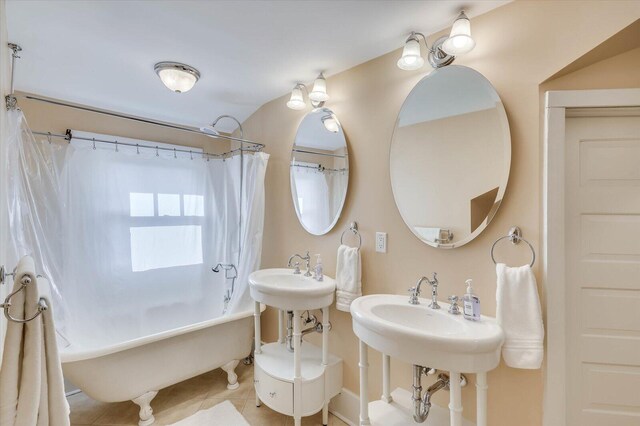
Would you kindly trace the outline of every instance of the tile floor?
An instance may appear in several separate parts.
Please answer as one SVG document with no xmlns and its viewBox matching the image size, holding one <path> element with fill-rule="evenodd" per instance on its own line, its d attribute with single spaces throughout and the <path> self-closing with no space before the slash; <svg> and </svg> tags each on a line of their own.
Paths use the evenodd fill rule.
<svg viewBox="0 0 640 426">
<path fill-rule="evenodd" d="M 226 375 L 222 370 L 218 369 L 161 390 L 151 403 L 158 426 L 170 424 L 190 416 L 199 410 L 208 408 L 229 399 L 251 426 L 293 426 L 293 418 L 280 414 L 263 405 L 259 408 L 255 407 L 255 393 L 253 387 L 253 366 L 245 366 L 241 362 L 236 371 L 239 377 L 240 387 L 235 390 L 228 390 Z M 82 392 L 69 397 L 72 426 L 87 425 L 128 425 L 133 426 L 138 424 L 138 406 L 131 402 L 113 403 L 103 403 L 91 399 Z M 322 415 L 318 414 L 304 418 L 302 424 L 306 426 L 322 425 Z M 330 414 L 329 426 L 347 426 L 344 422 Z M 235 426 L 233 425 L 214 425 L 218 426 Z"/>
</svg>

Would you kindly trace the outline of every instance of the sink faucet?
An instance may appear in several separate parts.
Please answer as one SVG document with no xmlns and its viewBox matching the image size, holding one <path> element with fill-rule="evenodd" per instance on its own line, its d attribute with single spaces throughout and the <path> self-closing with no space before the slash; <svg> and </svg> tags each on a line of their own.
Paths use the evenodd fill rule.
<svg viewBox="0 0 640 426">
<path fill-rule="evenodd" d="M 299 266 L 299 262 L 296 262 L 293 266 L 292 263 L 293 259 L 297 257 L 306 262 L 306 272 L 303 276 L 309 277 L 313 274 L 311 274 L 310 260 L 311 260 L 310 256 L 309 251 L 307 251 L 305 256 L 304 257 L 299 254 L 295 254 L 290 257 L 288 261 L 288 267 L 296 266 L 295 267 L 294 274 L 300 274 L 301 272 Z"/>
<path fill-rule="evenodd" d="M 420 295 L 421 290 L 420 290 L 422 283 L 426 281 L 426 282 L 432 286 L 432 301 L 429 307 L 433 309 L 440 309 L 440 306 L 437 302 L 437 298 L 438 294 L 437 290 L 438 286 L 437 273 L 434 272 L 432 280 L 424 276 L 419 279 L 415 287 L 409 288 L 410 296 L 409 303 L 415 305 L 420 303 L 418 298 Z"/>
</svg>

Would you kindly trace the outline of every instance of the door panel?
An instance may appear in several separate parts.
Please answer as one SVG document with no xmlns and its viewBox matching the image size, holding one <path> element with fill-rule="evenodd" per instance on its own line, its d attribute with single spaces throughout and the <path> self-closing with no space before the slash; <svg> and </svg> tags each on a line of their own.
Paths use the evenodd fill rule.
<svg viewBox="0 0 640 426">
<path fill-rule="evenodd" d="M 614 111 L 608 116 L 567 118 L 566 125 L 565 227 L 566 233 L 567 348 L 567 415 L 570 426 L 614 425 L 619 426 L 640 425 L 640 117 L 637 113 L 618 115 Z"/>
</svg>

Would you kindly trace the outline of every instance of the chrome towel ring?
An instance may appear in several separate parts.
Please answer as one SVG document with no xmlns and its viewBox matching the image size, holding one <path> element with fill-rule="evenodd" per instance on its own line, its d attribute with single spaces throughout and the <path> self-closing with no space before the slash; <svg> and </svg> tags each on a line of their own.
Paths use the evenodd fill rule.
<svg viewBox="0 0 640 426">
<path fill-rule="evenodd" d="M 362 239 L 360 234 L 358 230 L 358 226 L 357 222 L 353 221 L 350 225 L 348 229 L 344 230 L 342 234 L 341 235 L 340 241 L 341 245 L 344 244 L 344 237 L 347 232 L 351 232 L 356 236 L 358 237 L 358 247 L 356 248 L 360 249 L 362 244 Z"/>
<path fill-rule="evenodd" d="M 536 258 L 536 254 L 532 244 L 522 237 L 522 232 L 519 227 L 515 226 L 515 227 L 510 228 L 508 235 L 498 238 L 492 245 L 490 253 L 492 261 L 496 264 L 498 263 L 495 259 L 494 254 L 494 250 L 496 246 L 501 240 L 508 239 L 514 244 L 519 244 L 521 240 L 528 245 L 531 250 L 532 255 L 532 259 L 529 266 L 533 268 Z"/>
</svg>

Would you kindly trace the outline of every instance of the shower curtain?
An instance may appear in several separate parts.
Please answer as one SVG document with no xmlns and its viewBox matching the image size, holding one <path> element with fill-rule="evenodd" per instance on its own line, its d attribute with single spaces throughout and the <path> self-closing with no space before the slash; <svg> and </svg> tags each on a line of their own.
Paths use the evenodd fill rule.
<svg viewBox="0 0 640 426">
<path fill-rule="evenodd" d="M 58 334 L 64 344 L 79 344 L 90 347 L 123 341 L 214 318 L 223 315 L 224 293 L 229 284 L 223 275 L 210 271 L 218 262 L 235 264 L 239 274 L 226 314 L 250 309 L 247 275 L 259 267 L 264 209 L 264 177 L 268 156 L 262 153 L 207 160 L 200 155 L 71 140 L 69 144 L 34 139 L 21 112 L 13 113 L 14 130 L 9 149 L 11 250 L 16 259 L 25 254 L 33 255 L 39 270 L 51 280 Z"/>
</svg>

